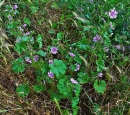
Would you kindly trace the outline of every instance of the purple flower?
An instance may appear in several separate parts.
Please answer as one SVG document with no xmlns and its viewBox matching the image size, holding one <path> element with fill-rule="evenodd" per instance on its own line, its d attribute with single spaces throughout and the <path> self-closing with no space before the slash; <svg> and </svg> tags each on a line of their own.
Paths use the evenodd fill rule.
<svg viewBox="0 0 130 115">
<path fill-rule="evenodd" d="M 109 51 L 109 48 L 108 47 L 104 47 L 104 51 L 107 52 Z"/>
<path fill-rule="evenodd" d="M 75 63 L 76 67 L 75 71 L 81 70 L 80 69 L 80 65 L 76 63 L 76 65 Z"/>
<path fill-rule="evenodd" d="M 53 64 L 53 60 L 49 60 L 49 64 Z"/>
<path fill-rule="evenodd" d="M 72 78 L 70 78 L 70 80 L 73 84 L 77 84 L 78 83 L 77 80 L 76 80 Z"/>
<path fill-rule="evenodd" d="M 58 52 L 58 48 L 56 47 L 52 47 L 51 50 L 52 55 L 53 54 L 57 54 Z"/>
<path fill-rule="evenodd" d="M 103 76 L 103 73 L 98 73 L 98 76 L 101 77 Z"/>
<path fill-rule="evenodd" d="M 11 20 L 12 20 L 12 18 L 9 14 L 8 19 Z"/>
<path fill-rule="evenodd" d="M 98 42 L 101 38 L 99 35 L 96 35 L 93 39 L 94 42 Z"/>
<path fill-rule="evenodd" d="M 15 41 L 18 43 L 21 42 L 21 38 L 19 38 Z"/>
<path fill-rule="evenodd" d="M 94 2 L 92 1 L 94 0 L 90 0 L 90 3 Z"/>
<path fill-rule="evenodd" d="M 115 45 L 116 50 L 117 49 L 121 49 L 121 46 L 119 45 Z"/>
<path fill-rule="evenodd" d="M 24 29 L 27 25 L 28 24 L 23 24 Z"/>
<path fill-rule="evenodd" d="M 39 57 L 38 55 L 35 55 L 34 59 L 33 57 L 34 62 L 38 61 Z"/>
<path fill-rule="evenodd" d="M 19 7 L 17 5 L 14 5 L 13 9 L 15 10 Z"/>
<path fill-rule="evenodd" d="M 29 57 L 26 57 L 25 60 L 27 62 L 32 63 L 32 62 Z"/>
<path fill-rule="evenodd" d="M 118 13 L 117 12 L 114 7 L 112 10 L 111 8 L 111 12 L 110 10 L 109 15 L 111 19 L 116 18 Z"/>
<path fill-rule="evenodd" d="M 48 73 L 48 77 L 53 78 L 54 76 L 54 75 L 51 71 L 49 72 Z"/>
<path fill-rule="evenodd" d="M 28 32 L 24 34 L 25 36 L 30 35 L 30 32 Z"/>
<path fill-rule="evenodd" d="M 69 54 L 71 57 L 75 57 L 76 55 L 73 53 L 69 52 Z"/>
</svg>

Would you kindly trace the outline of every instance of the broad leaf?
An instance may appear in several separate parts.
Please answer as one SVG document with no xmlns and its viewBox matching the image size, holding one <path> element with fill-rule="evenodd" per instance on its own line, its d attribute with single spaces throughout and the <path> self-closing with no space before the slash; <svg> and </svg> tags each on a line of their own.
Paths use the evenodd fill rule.
<svg viewBox="0 0 130 115">
<path fill-rule="evenodd" d="M 42 48 L 42 36 L 39 34 L 38 33 L 37 40 L 36 40 L 39 44 L 39 48 Z"/>
<path fill-rule="evenodd" d="M 16 90 L 16 91 L 19 95 L 19 96 L 23 97 L 28 95 L 30 92 L 30 88 L 28 84 L 22 84 L 18 86 Z"/>
<path fill-rule="evenodd" d="M 28 42 L 29 37 L 28 36 L 24 36 L 23 35 L 22 40 L 26 42 L 27 40 Z"/>
<path fill-rule="evenodd" d="M 77 74 L 81 77 L 78 78 L 78 81 L 82 84 L 84 84 L 88 82 L 89 80 L 90 79 L 88 74 L 81 73 Z"/>
<path fill-rule="evenodd" d="M 23 63 L 23 59 L 21 58 L 19 58 L 15 60 L 12 62 L 12 70 L 16 73 L 23 72 L 25 68 L 25 64 Z"/>
<path fill-rule="evenodd" d="M 71 98 L 72 96 L 72 90 L 71 86 L 72 88 L 71 84 L 69 84 L 67 80 L 67 76 L 65 76 L 65 78 L 59 80 L 57 86 L 58 91 L 59 89 L 60 94 L 61 94 L 66 98 Z"/>
<path fill-rule="evenodd" d="M 51 95 L 50 93 L 52 101 L 55 101 L 55 98 L 58 102 L 59 101 L 63 98 L 63 95 L 58 92 L 52 92 L 51 90 Z"/>
<path fill-rule="evenodd" d="M 63 60 L 59 60 L 55 59 L 54 60 L 53 64 L 50 64 L 49 66 L 52 73 L 54 73 L 58 78 L 60 75 L 64 75 L 66 70 L 66 65 L 61 61 Z"/>
<path fill-rule="evenodd" d="M 79 107 L 77 106 L 79 102 L 79 97 L 74 97 L 72 100 L 72 105 L 73 115 L 77 115 Z"/>
<path fill-rule="evenodd" d="M 31 22 L 28 18 L 24 18 L 24 23 L 25 23 L 30 26 Z"/>
<path fill-rule="evenodd" d="M 35 91 L 38 93 L 43 91 L 45 89 L 43 84 L 37 84 L 33 86 Z"/>
<path fill-rule="evenodd" d="M 27 47 L 26 48 L 26 43 L 24 42 L 18 42 L 20 43 L 16 43 L 15 46 L 14 50 L 18 52 L 20 54 L 21 54 L 26 51 Z"/>
<path fill-rule="evenodd" d="M 46 55 L 46 53 L 44 51 L 40 50 L 36 53 L 39 54 L 41 56 L 45 57 Z"/>
<path fill-rule="evenodd" d="M 104 59 L 103 61 L 100 57 L 100 59 L 96 61 L 97 66 L 97 70 L 98 72 L 104 69 L 105 68 Z"/>
<path fill-rule="evenodd" d="M 94 87 L 97 92 L 103 94 L 106 88 L 106 82 L 103 80 L 100 81 L 96 80 L 94 84 Z"/>
<path fill-rule="evenodd" d="M 44 80 L 44 77 L 42 76 L 37 76 L 36 78 L 37 82 L 40 82 Z"/>
<path fill-rule="evenodd" d="M 57 32 L 57 39 L 60 40 L 63 38 L 63 32 L 59 32 L 58 34 Z"/>
<path fill-rule="evenodd" d="M 31 14 L 35 14 L 38 10 L 38 7 L 32 6 L 30 7 L 31 11 Z"/>
</svg>

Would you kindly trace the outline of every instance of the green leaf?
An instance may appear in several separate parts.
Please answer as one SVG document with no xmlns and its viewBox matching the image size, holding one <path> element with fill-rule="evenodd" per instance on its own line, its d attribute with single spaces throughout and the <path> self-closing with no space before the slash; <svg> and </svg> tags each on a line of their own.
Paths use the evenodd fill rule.
<svg viewBox="0 0 130 115">
<path fill-rule="evenodd" d="M 60 19 L 61 19 L 62 22 L 65 18 L 65 16 L 66 15 L 62 14 Z"/>
<path fill-rule="evenodd" d="M 50 29 L 49 32 L 51 34 L 55 34 L 55 31 L 52 29 Z"/>
<path fill-rule="evenodd" d="M 98 80 L 96 80 L 94 84 L 94 87 L 97 92 L 103 94 L 106 88 L 106 82 L 103 80 L 102 80 L 98 82 Z"/>
<path fill-rule="evenodd" d="M 4 109 L 2 110 L 0 110 L 0 113 L 4 113 L 8 111 L 9 110 Z"/>
<path fill-rule="evenodd" d="M 68 109 L 64 109 L 66 110 L 62 110 L 62 114 L 65 115 L 70 115 L 70 113 Z"/>
<path fill-rule="evenodd" d="M 80 96 L 81 88 L 80 84 L 75 84 L 74 90 L 75 92 L 75 96 L 78 97 Z"/>
<path fill-rule="evenodd" d="M 42 76 L 37 76 L 36 78 L 37 82 L 42 82 L 43 79 L 44 81 L 44 77 Z"/>
<path fill-rule="evenodd" d="M 63 60 L 59 60 L 55 59 L 54 60 L 53 64 L 50 64 L 49 66 L 51 71 L 58 77 L 61 75 L 64 75 L 66 70 L 66 65 L 61 61 Z"/>
<path fill-rule="evenodd" d="M 23 62 L 25 61 L 21 58 L 20 58 L 16 59 L 16 60 L 12 62 L 12 70 L 16 73 L 23 72 L 25 68 L 25 64 Z"/>
<path fill-rule="evenodd" d="M 57 27 L 57 23 L 52 23 L 52 28 L 55 29 Z"/>
<path fill-rule="evenodd" d="M 96 59 L 97 69 L 98 72 L 104 70 L 102 69 L 106 69 L 105 68 L 104 60 L 103 60 L 100 58 L 101 59 L 97 60 Z"/>
<path fill-rule="evenodd" d="M 39 54 L 41 56 L 45 57 L 46 55 L 46 53 L 44 51 L 40 50 L 36 53 Z"/>
<path fill-rule="evenodd" d="M 22 84 L 18 86 L 16 90 L 16 92 L 17 92 L 19 96 L 23 97 L 28 95 L 30 92 L 30 88 L 28 84 Z"/>
<path fill-rule="evenodd" d="M 72 100 L 72 105 L 73 115 L 77 115 L 78 111 L 79 106 L 78 108 L 77 104 L 79 103 L 79 97 L 74 97 Z"/>
<path fill-rule="evenodd" d="M 39 34 L 38 33 L 37 40 L 36 40 L 39 44 L 39 48 L 42 48 L 42 36 Z"/>
<path fill-rule="evenodd" d="M 57 33 L 57 39 L 60 40 L 63 38 L 63 32 L 59 32 L 61 33 Z"/>
<path fill-rule="evenodd" d="M 84 38 L 81 38 L 83 39 L 79 41 L 76 45 L 78 49 L 82 50 L 86 50 L 90 47 L 87 45 L 87 42 L 85 36 Z"/>
<path fill-rule="evenodd" d="M 25 23 L 30 26 L 31 22 L 28 18 L 24 18 L 24 23 Z"/>
<path fill-rule="evenodd" d="M 32 6 L 31 8 L 30 6 L 31 12 L 31 14 L 35 14 L 38 10 L 38 7 Z"/>
<path fill-rule="evenodd" d="M 28 36 L 24 36 L 23 35 L 22 40 L 26 42 L 29 38 Z"/>
<path fill-rule="evenodd" d="M 72 100 L 72 107 L 76 107 L 79 101 L 79 97 L 74 97 Z"/>
<path fill-rule="evenodd" d="M 21 54 L 25 51 L 26 51 L 27 48 L 25 42 L 18 42 L 20 43 L 16 43 L 14 49 L 16 51 L 20 54 Z"/>
<path fill-rule="evenodd" d="M 57 86 L 58 91 L 59 89 L 59 93 L 63 95 L 63 97 L 67 98 L 71 98 L 73 94 L 72 92 L 72 88 L 71 84 L 69 84 L 67 80 L 67 76 L 63 76 L 62 79 L 59 80 Z"/>
<path fill-rule="evenodd" d="M 86 31 L 90 30 L 90 27 L 88 25 L 86 28 L 85 26 L 83 30 Z"/>
<path fill-rule="evenodd" d="M 63 98 L 63 94 L 62 96 L 59 92 L 52 92 L 51 90 L 51 97 L 52 101 L 56 102 L 55 101 L 55 97 L 57 101 L 59 101 Z"/>
<path fill-rule="evenodd" d="M 44 89 L 45 91 L 44 85 L 42 84 L 37 84 L 33 86 L 35 91 L 38 93 L 43 91 Z"/>
<path fill-rule="evenodd" d="M 81 73 L 77 75 L 81 76 L 78 78 L 78 81 L 81 83 L 79 84 L 84 84 L 88 82 L 89 80 L 90 79 L 88 74 Z"/>
</svg>

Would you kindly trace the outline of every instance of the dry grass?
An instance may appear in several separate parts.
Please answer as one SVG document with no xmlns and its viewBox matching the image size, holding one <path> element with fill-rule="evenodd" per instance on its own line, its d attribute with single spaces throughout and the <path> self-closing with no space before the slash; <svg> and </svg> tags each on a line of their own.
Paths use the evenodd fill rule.
<svg viewBox="0 0 130 115">
<path fill-rule="evenodd" d="M 36 94 L 36 93 L 32 91 L 26 98 L 21 98 L 17 95 L 15 91 L 17 86 L 21 83 L 24 83 L 25 79 L 23 78 L 25 77 L 24 74 L 20 75 L 15 75 L 15 74 L 11 72 L 11 65 L 9 63 L 7 63 L 4 68 L 6 69 L 0 69 L 0 113 L 3 115 L 56 115 L 57 111 L 57 109 L 56 107 L 47 96 L 41 93 L 42 94 Z M 26 75 L 28 74 L 28 76 L 26 76 L 30 82 L 31 85 L 34 82 L 33 79 L 32 79 L 28 77 L 32 76 L 30 71 L 29 69 Z M 8 58 L 7 56 L 6 58 Z M 2 65 L 3 67 L 3 64 Z M 8 67 L 7 65 L 8 64 Z"/>
</svg>

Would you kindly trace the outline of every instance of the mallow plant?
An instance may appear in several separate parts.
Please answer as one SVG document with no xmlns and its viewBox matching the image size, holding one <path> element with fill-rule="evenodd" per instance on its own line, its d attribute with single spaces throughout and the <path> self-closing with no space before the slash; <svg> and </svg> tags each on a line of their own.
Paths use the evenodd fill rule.
<svg viewBox="0 0 130 115">
<path fill-rule="evenodd" d="M 63 12 L 58 22 L 47 22 L 47 19 L 43 20 L 37 20 L 40 26 L 41 21 L 45 21 L 49 25 L 47 29 L 48 32 L 40 33 L 37 32 L 37 29 L 33 28 L 32 24 L 34 24 L 31 17 L 36 17 L 41 10 L 41 5 L 36 2 L 36 6 L 32 1 L 28 1 L 23 4 L 19 4 L 7 5 L 3 8 L 5 13 L 1 15 L 6 21 L 6 28 L 10 36 L 13 37 L 12 39 L 16 38 L 15 42 L 14 49 L 18 54 L 17 59 L 12 62 L 12 70 L 17 74 L 24 72 L 28 68 L 32 68 L 34 71 L 36 80 L 36 84 L 32 86 L 28 83 L 21 84 L 17 87 L 16 91 L 19 96 L 23 97 L 28 96 L 32 88 L 36 93 L 47 92 L 50 96 L 52 100 L 56 103 L 61 114 L 70 114 L 70 111 L 65 111 L 61 109 L 59 103 L 61 99 L 67 99 L 71 102 L 72 110 L 72 115 L 77 115 L 79 107 L 78 106 L 80 99 L 80 95 L 84 84 L 91 83 L 96 92 L 100 94 L 104 94 L 108 85 L 106 84 L 115 79 L 111 74 L 109 70 L 111 66 L 115 66 L 120 71 L 119 67 L 114 62 L 119 59 L 118 55 L 128 58 L 124 53 L 125 49 L 129 50 L 128 48 L 128 38 L 126 38 L 124 42 L 122 39 L 123 34 L 129 34 L 124 32 L 121 36 L 115 33 L 120 29 L 116 29 L 117 23 L 120 22 L 119 16 L 126 16 L 121 9 L 122 3 L 118 2 L 118 4 L 113 1 L 113 4 L 118 5 L 114 7 L 109 1 L 101 2 L 101 5 L 93 0 L 87 2 L 83 1 L 82 6 L 77 6 L 78 2 L 75 3 L 78 10 L 68 1 L 63 2 L 59 5 L 59 2 L 54 2 L 55 4 L 52 3 L 52 8 L 57 9 L 63 9 L 59 7 L 63 5 L 65 8 L 68 8 L 68 12 Z M 95 9 L 98 4 L 98 11 L 91 14 L 91 11 Z M 22 14 L 24 13 L 23 8 L 29 8 L 26 15 Z M 83 3 L 86 3 L 92 7 L 87 6 L 85 10 L 86 4 Z M 64 6 L 68 3 L 70 7 Z M 40 2 L 44 3 L 46 3 L 44 0 Z M 112 54 L 115 58 L 111 58 Z M 108 7 L 104 8 L 106 4 Z M 70 31 L 75 32 L 75 33 L 68 32 Z M 74 11 L 72 13 L 70 9 Z M 126 48 L 124 44 L 127 44 Z"/>
</svg>

